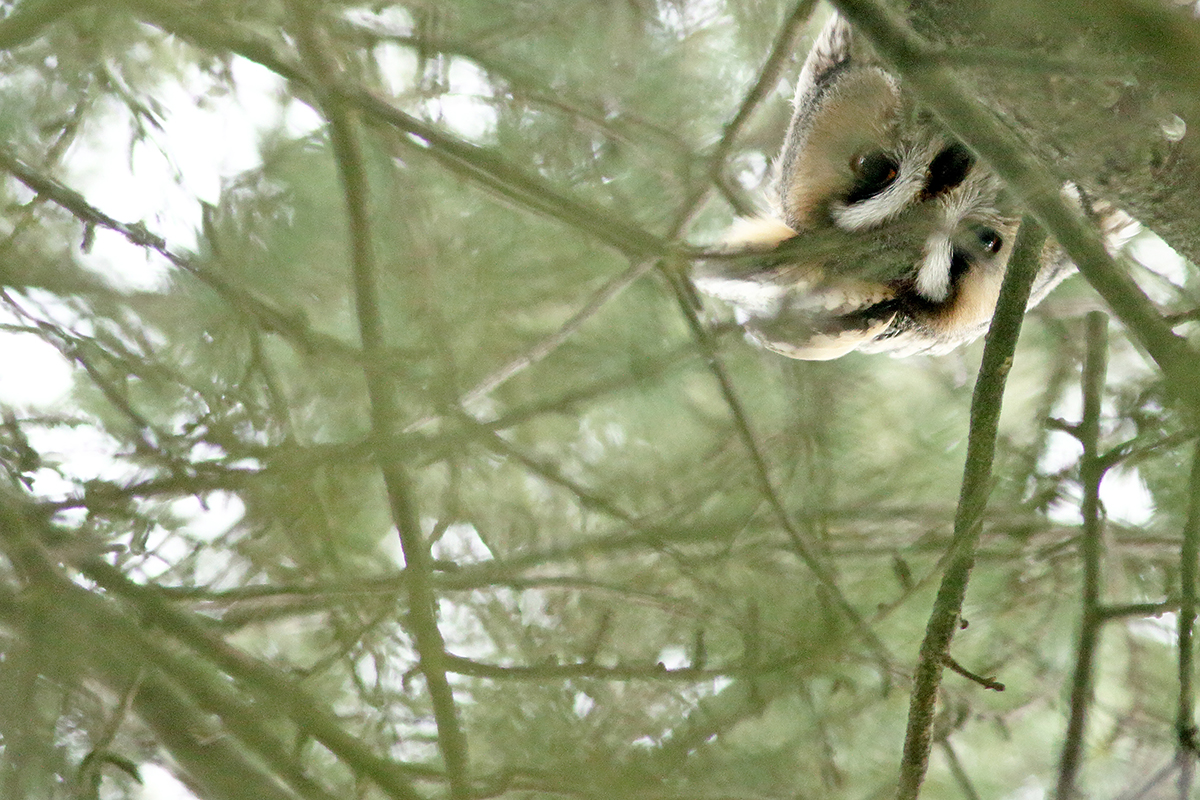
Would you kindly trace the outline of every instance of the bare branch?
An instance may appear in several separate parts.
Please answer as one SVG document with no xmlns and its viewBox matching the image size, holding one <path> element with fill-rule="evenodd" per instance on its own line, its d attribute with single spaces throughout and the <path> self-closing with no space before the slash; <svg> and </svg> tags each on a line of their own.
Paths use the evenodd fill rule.
<svg viewBox="0 0 1200 800">
<path fill-rule="evenodd" d="M 1078 437 L 1083 446 L 1080 468 L 1080 480 L 1083 487 L 1082 515 L 1083 529 L 1080 541 L 1080 555 L 1083 566 L 1082 602 L 1080 631 L 1070 697 L 1070 714 L 1061 755 L 1056 793 L 1057 800 L 1070 800 L 1075 790 L 1075 779 L 1081 765 L 1083 740 L 1092 694 L 1094 663 L 1100 632 L 1105 618 L 1101 604 L 1101 566 L 1103 526 L 1099 498 L 1099 487 L 1105 473 L 1100 458 L 1100 426 L 1101 404 L 1106 376 L 1108 348 L 1107 319 L 1103 312 L 1091 312 L 1087 318 L 1087 348 L 1083 371 L 1083 416 L 1078 428 Z"/>
<path fill-rule="evenodd" d="M 927 768 L 932 739 L 936 697 L 949 647 L 960 620 L 961 609 L 982 528 L 983 514 L 991 487 L 991 473 L 1003 394 L 1033 281 L 1040 265 L 1039 259 L 1045 235 L 1032 220 L 1026 219 L 1021 225 L 984 348 L 982 362 L 972 398 L 966 464 L 946 567 L 922 643 L 914 676 L 897 796 L 899 800 L 916 800 Z"/>
<path fill-rule="evenodd" d="M 1179 691 L 1176 726 L 1179 743 L 1178 757 L 1181 771 L 1178 784 L 1181 798 L 1190 798 L 1197 756 L 1200 755 L 1195 717 L 1194 674 L 1194 627 L 1198 609 L 1197 588 L 1198 559 L 1200 559 L 1200 444 L 1194 451 L 1190 478 L 1188 512 L 1183 531 L 1183 541 L 1180 553 L 1180 599 L 1178 617 L 1178 673 Z"/>
<path fill-rule="evenodd" d="M 429 692 L 438 733 L 438 742 L 449 780 L 451 797 L 460 800 L 468 795 L 466 742 L 447 675 L 445 642 L 438 626 L 436 598 L 430 581 L 431 563 L 429 547 L 423 535 L 411 475 L 393 450 L 375 452 L 384 479 L 393 521 L 397 528 L 405 560 L 409 601 L 408 618 L 419 654 L 419 664 Z M 357 129 L 342 98 L 328 91 L 314 78 L 313 84 L 330 127 L 332 146 L 343 188 L 348 221 L 355 302 L 362 348 L 373 436 L 383 441 L 399 433 L 395 428 L 400 414 L 396 407 L 391 376 L 384 359 L 386 337 L 379 296 L 378 277 L 368 210 L 369 186 Z M 295 0 L 290 6 L 297 21 L 300 46 L 313 75 L 334 77 L 337 72 L 327 51 L 316 8 L 302 0 Z"/>
<path fill-rule="evenodd" d="M 967 800 L 982 800 L 962 765 L 949 739 L 944 737 L 939 743 L 940 747 L 954 777 Z"/>
<path fill-rule="evenodd" d="M 999 692 L 1003 692 L 1006 688 L 1005 684 L 988 677 L 983 676 L 969 670 L 963 666 L 955 659 L 947 654 L 945 657 L 945 665 L 956 673 L 987 689 Z"/>
<path fill-rule="evenodd" d="M 452 655 L 447 657 L 451 672 L 485 678 L 542 681 L 564 681 L 576 678 L 590 678 L 620 681 L 645 680 L 666 680 L 690 682 L 700 682 L 722 677 L 749 677 L 771 674 L 792 669 L 804 662 L 804 653 L 799 653 L 788 657 L 720 667 L 699 667 L 695 666 L 668 668 L 661 663 L 605 666 L 588 661 L 562 664 L 556 663 L 541 665 L 494 665 Z"/>
</svg>

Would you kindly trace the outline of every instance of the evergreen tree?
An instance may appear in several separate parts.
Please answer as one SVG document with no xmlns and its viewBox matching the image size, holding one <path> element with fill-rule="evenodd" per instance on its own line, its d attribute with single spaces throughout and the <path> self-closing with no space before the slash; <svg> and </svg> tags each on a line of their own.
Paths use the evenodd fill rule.
<svg viewBox="0 0 1200 800">
<path fill-rule="evenodd" d="M 1193 136 L 1200 30 L 1188 16 L 1149 0 L 837 2 L 944 122 L 991 163 L 1082 270 L 1027 318 L 1014 356 L 1022 303 L 982 342 L 944 357 L 793 362 L 752 347 L 715 303 L 698 306 L 683 277 L 734 218 L 760 208 L 800 61 L 828 11 L 810 0 L 404 3 L 19 0 L 0 19 L 2 349 L 35 359 L 0 374 L 0 797 L 135 798 L 151 764 L 165 766 L 201 798 L 858 798 L 939 797 L 1189 797 L 1196 751 L 1192 661 L 1200 480 L 1193 468 L 1200 371 L 1194 336 L 1200 178 Z M 1146 234 L 1114 262 L 1057 189 L 1059 176 L 1133 212 L 1181 255 Z M 215 118 L 256 131 L 250 157 L 239 138 L 196 135 Z M 49 404 L 22 392 L 69 370 L 71 391 Z"/>
</svg>

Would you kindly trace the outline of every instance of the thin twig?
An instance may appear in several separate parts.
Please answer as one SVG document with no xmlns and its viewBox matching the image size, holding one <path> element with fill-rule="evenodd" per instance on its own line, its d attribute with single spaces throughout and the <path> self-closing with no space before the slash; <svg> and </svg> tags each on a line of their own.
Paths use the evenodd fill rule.
<svg viewBox="0 0 1200 800">
<path fill-rule="evenodd" d="M 554 332 L 482 379 L 471 389 L 464 393 L 457 404 L 470 415 L 472 407 L 498 387 L 519 373 L 542 360 L 564 343 L 604 306 L 654 267 L 655 261 L 647 259 L 633 264 L 623 272 L 608 281 L 578 310 Z M 433 416 L 426 416 L 406 426 L 404 432 L 409 433 L 434 422 L 437 418 Z"/>
<path fill-rule="evenodd" d="M 334 19 L 329 21 L 332 34 L 368 49 L 380 42 L 390 42 L 418 51 L 424 50 L 462 58 L 473 62 L 497 81 L 503 83 L 515 99 L 552 108 L 592 126 L 614 141 L 638 145 L 646 139 L 654 139 L 666 149 L 687 157 L 691 150 L 678 132 L 661 125 L 623 113 L 611 118 L 602 101 L 566 93 L 563 87 L 556 85 L 552 90 L 547 88 L 553 81 L 549 76 L 533 68 L 527 63 L 518 64 L 503 57 L 479 41 L 467 41 L 446 36 L 440 31 L 433 35 L 395 32 L 390 25 L 374 21 L 343 19 Z M 642 138 L 625 128 L 648 134 Z"/>
<path fill-rule="evenodd" d="M 170 634 L 251 690 L 264 705 L 291 719 L 302 733 L 318 741 L 353 771 L 370 779 L 394 800 L 420 800 L 421 796 L 409 784 L 412 768 L 378 755 L 370 745 L 348 733 L 338 719 L 313 695 L 273 667 L 246 655 L 209 630 L 200 615 L 177 610 L 156 588 L 135 584 L 116 568 L 102 561 L 90 560 L 77 565 L 81 572 L 113 595 L 122 598 L 138 609 L 141 619 Z"/>
<path fill-rule="evenodd" d="M 890 686 L 891 659 L 887 648 L 841 591 L 830 570 L 802 535 L 781 500 L 771 478 L 765 459 L 731 379 L 718 356 L 712 334 L 700 321 L 691 300 L 691 295 L 683 281 L 666 271 L 676 295 L 677 304 L 703 353 L 710 371 L 716 380 L 726 405 L 729 409 L 738 435 L 750 457 L 756 482 L 780 525 L 788 536 L 794 551 L 828 593 L 831 601 L 854 628 L 878 662 L 885 688 Z"/>
<path fill-rule="evenodd" d="M 951 772 L 967 800 L 982 800 L 962 765 L 948 738 L 942 738 L 939 743 Z"/>
<path fill-rule="evenodd" d="M 1099 490 L 1104 473 L 1100 460 L 1100 426 L 1101 402 L 1106 375 L 1108 346 L 1107 332 L 1108 318 L 1103 312 L 1090 312 L 1087 317 L 1087 345 L 1082 380 L 1083 414 L 1078 430 L 1083 449 L 1080 464 L 1080 479 L 1083 490 L 1082 507 L 1083 525 L 1080 546 L 1083 574 L 1081 624 L 1070 696 L 1070 714 L 1061 755 L 1056 793 L 1057 800 L 1070 800 L 1074 792 L 1075 780 L 1081 765 L 1083 740 L 1092 696 L 1094 662 L 1104 618 L 1100 595 L 1101 587 L 1102 523 Z"/>
<path fill-rule="evenodd" d="M 1152 794 L 1157 787 L 1168 778 L 1179 766 L 1175 759 L 1167 763 L 1147 779 L 1137 788 L 1119 795 L 1115 800 L 1143 800 L 1156 795 Z"/>
<path fill-rule="evenodd" d="M 557 682 L 583 678 L 618 681 L 645 681 L 660 680 L 698 682 L 724 677 L 753 677 L 789 671 L 804 663 L 805 653 L 796 653 L 783 658 L 761 659 L 748 663 L 744 660 L 726 667 L 688 667 L 669 668 L 660 663 L 602 665 L 589 661 L 535 665 L 496 665 L 451 655 L 447 662 L 451 672 L 484 678 Z"/>
<path fill-rule="evenodd" d="M 937 693 L 950 643 L 959 625 L 961 610 L 982 527 L 982 519 L 991 485 L 991 473 L 1003 393 L 1034 277 L 1039 269 L 1044 232 L 1029 218 L 1022 222 L 987 338 L 971 405 L 967 457 L 946 568 L 929 619 L 915 670 L 897 796 L 901 800 L 916 800 L 927 769 L 931 745 Z"/>
<path fill-rule="evenodd" d="M 972 671 L 961 665 L 958 661 L 948 654 L 944 655 L 944 663 L 952 671 L 987 689 L 999 692 L 1003 692 L 1006 688 L 1005 684 L 994 679 L 980 675 Z"/>
<path fill-rule="evenodd" d="M 800 30 L 811 15 L 816 0 L 799 0 L 784 20 L 776 34 L 773 44 L 755 82 L 744 98 L 733 118 L 724 127 L 722 136 L 710 155 L 710 173 L 715 182 L 727 166 L 725 162 L 743 128 L 778 82 L 782 71 L 792 53 Z"/>
</svg>

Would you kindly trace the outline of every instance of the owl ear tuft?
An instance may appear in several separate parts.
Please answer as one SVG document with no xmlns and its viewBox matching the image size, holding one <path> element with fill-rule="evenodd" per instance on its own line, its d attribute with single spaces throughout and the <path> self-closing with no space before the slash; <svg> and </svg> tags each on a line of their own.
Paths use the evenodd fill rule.
<svg viewBox="0 0 1200 800">
<path fill-rule="evenodd" d="M 805 61 L 797 85 L 794 102 L 795 108 L 803 108 L 811 104 L 815 98 L 835 75 L 850 63 L 851 57 L 853 34 L 849 24 L 841 15 L 835 12 L 827 22 L 817 38 Z"/>
</svg>

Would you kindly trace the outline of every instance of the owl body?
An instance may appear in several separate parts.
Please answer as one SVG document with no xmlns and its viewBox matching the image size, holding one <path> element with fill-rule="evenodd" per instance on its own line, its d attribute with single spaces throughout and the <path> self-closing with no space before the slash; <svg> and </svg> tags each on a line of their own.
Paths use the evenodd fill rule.
<svg viewBox="0 0 1200 800">
<path fill-rule="evenodd" d="M 771 215 L 737 223 L 724 238 L 727 250 L 749 256 L 705 263 L 693 275 L 698 290 L 731 303 L 746 331 L 765 347 L 791 357 L 812 360 L 832 359 L 852 351 L 941 354 L 980 336 L 989 325 L 1020 220 L 999 179 L 905 95 L 898 79 L 881 66 L 843 18 L 834 15 L 819 35 L 806 60 L 797 85 L 794 112 L 777 162 Z M 1070 270 L 1070 264 L 1049 247 L 1030 302 L 1039 302 Z"/>
</svg>

